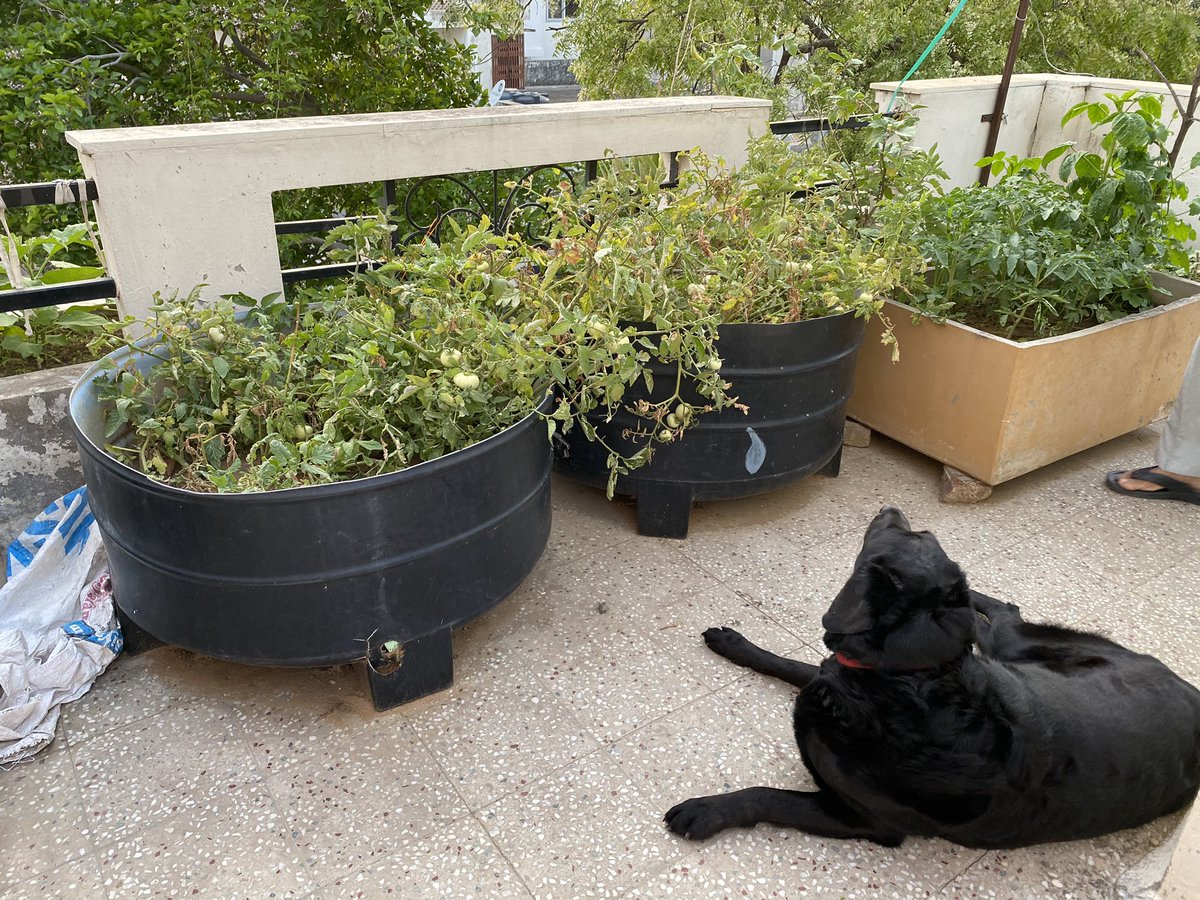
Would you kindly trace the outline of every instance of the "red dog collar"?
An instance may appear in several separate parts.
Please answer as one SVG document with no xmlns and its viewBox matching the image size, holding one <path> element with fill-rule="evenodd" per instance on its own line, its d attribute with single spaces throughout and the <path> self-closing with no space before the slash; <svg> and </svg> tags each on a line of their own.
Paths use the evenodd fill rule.
<svg viewBox="0 0 1200 900">
<path fill-rule="evenodd" d="M 875 667 L 857 660 L 852 659 L 840 651 L 835 654 L 835 659 L 844 666 L 855 669 L 874 669 Z"/>
<path fill-rule="evenodd" d="M 834 654 L 834 658 L 842 665 L 852 669 L 875 670 L 876 666 L 865 663 L 851 658 L 839 651 Z M 933 667 L 931 666 L 920 666 L 916 667 L 897 669 L 893 671 L 906 672 L 924 671 Z"/>
</svg>

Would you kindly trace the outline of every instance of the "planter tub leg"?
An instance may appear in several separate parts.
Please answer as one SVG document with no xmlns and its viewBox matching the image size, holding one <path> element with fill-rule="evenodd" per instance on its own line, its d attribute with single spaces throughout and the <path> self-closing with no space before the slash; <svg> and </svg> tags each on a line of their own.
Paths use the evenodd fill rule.
<svg viewBox="0 0 1200 900">
<path fill-rule="evenodd" d="M 992 486 L 948 465 L 944 465 L 940 494 L 940 502 L 954 504 L 966 504 L 979 502 L 989 497 L 993 490 Z"/>
<path fill-rule="evenodd" d="M 826 477 L 835 478 L 839 476 L 842 457 L 842 447 L 840 444 L 837 450 L 833 456 L 819 472 Z"/>
<path fill-rule="evenodd" d="M 373 651 L 367 667 L 369 685 L 375 710 L 384 711 L 450 687 L 453 682 L 453 654 L 451 629 L 445 628 L 403 643 L 390 662 Z"/>
<path fill-rule="evenodd" d="M 142 629 L 127 616 L 119 604 L 115 604 L 117 618 L 122 632 L 123 644 L 123 654 L 134 656 L 168 645 Z"/>
<path fill-rule="evenodd" d="M 637 495 L 637 530 L 640 535 L 656 537 L 683 539 L 687 538 L 693 495 L 692 486 L 683 484 L 656 483 L 646 485 L 640 488 Z"/>
<path fill-rule="evenodd" d="M 869 446 L 872 438 L 872 430 L 866 426 L 853 420 L 847 419 L 845 423 L 843 437 L 843 446 L 858 448 L 865 448 Z"/>
</svg>

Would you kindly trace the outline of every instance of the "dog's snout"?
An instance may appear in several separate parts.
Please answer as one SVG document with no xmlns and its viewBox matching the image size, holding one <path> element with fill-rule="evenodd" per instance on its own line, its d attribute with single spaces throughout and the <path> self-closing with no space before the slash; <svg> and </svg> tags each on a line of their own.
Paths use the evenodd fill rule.
<svg viewBox="0 0 1200 900">
<path fill-rule="evenodd" d="M 881 509 L 877 517 L 877 521 L 886 522 L 897 524 L 906 529 L 909 529 L 909 522 L 903 512 L 897 507 L 890 504 L 885 504 Z"/>
</svg>

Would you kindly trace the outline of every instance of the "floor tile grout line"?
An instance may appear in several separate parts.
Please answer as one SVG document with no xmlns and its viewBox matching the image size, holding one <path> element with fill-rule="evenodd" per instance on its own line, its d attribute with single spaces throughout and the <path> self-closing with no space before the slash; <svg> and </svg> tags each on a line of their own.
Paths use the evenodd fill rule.
<svg viewBox="0 0 1200 900">
<path fill-rule="evenodd" d="M 578 757 L 567 761 L 546 772 L 540 774 L 523 784 L 515 786 L 511 789 L 474 805 L 465 797 L 449 775 L 445 775 L 446 781 L 451 783 L 466 809 L 472 813 L 481 812 L 485 809 L 515 795 L 521 791 L 561 772 L 569 767 L 577 764 L 601 751 L 609 749 L 610 745 L 588 733 L 596 745 Z M 441 767 L 441 763 L 435 756 L 434 761 Z M 422 738 L 422 745 L 428 747 Z M 426 753 L 433 754 L 427 748 Z"/>
<path fill-rule="evenodd" d="M 73 751 L 76 745 L 69 741 L 64 750 L 68 755 L 72 778 L 77 795 L 81 798 L 85 815 L 89 808 L 84 801 L 85 795 L 82 782 Z M 89 833 L 87 837 L 89 848 L 88 853 L 80 855 L 79 859 L 83 859 L 89 856 L 94 857 L 97 871 L 99 870 L 99 857 L 111 844 L 102 845 L 97 842 L 91 828 L 85 825 Z M 51 871 L 56 867 L 52 867 Z"/>
<path fill-rule="evenodd" d="M 488 840 L 515 876 L 529 898 L 535 898 L 534 893 L 525 878 L 499 842 L 497 838 L 487 827 L 480 815 L 481 811 L 471 810 L 469 815 L 478 825 Z"/>
<path fill-rule="evenodd" d="M 294 827 L 291 819 L 276 793 L 271 788 L 271 778 L 261 765 L 251 743 L 248 749 L 255 767 L 259 772 L 262 789 L 269 799 L 271 806 L 280 817 L 280 821 L 283 825 L 285 847 L 290 847 L 295 853 L 298 867 L 307 875 L 308 869 L 304 851 L 293 833 L 301 830 Z M 317 893 L 323 886 L 314 871 L 312 880 L 315 886 L 308 896 Z"/>
<path fill-rule="evenodd" d="M 741 602 L 743 608 L 751 610 L 782 630 L 792 635 L 798 640 L 805 644 L 804 636 L 796 633 L 792 627 L 756 604 L 748 593 L 734 587 L 725 579 L 713 571 L 701 561 L 688 556 L 689 561 L 718 583 Z"/>
<path fill-rule="evenodd" d="M 960 871 L 955 875 L 946 881 L 938 890 L 939 894 L 943 893 L 955 882 L 962 877 L 972 868 L 982 860 L 990 851 L 984 850 L 979 852 L 979 855 L 969 863 Z"/>
<path fill-rule="evenodd" d="M 86 838 L 87 846 L 78 856 L 58 862 L 36 872 L 28 877 L 0 885 L 0 896 L 9 889 L 28 885 L 56 871 L 85 862 L 91 863 L 93 869 L 98 870 L 99 852 L 90 836 Z M 71 779 L 74 783 L 76 797 L 80 797 L 83 811 L 86 815 L 87 806 L 82 803 L 83 796 L 73 757 L 70 753 L 71 747 L 70 742 L 64 742 L 63 752 L 67 755 L 67 761 Z M 32 764 L 36 758 L 32 758 L 27 764 Z"/>
<path fill-rule="evenodd" d="M 600 546 L 579 546 L 575 552 L 567 553 L 560 549 L 551 549 L 549 542 L 545 551 L 552 554 L 550 561 L 552 563 L 557 559 L 565 563 L 572 564 L 578 561 L 578 558 L 588 554 L 596 555 L 608 553 L 637 539 L 640 536 L 635 533 L 630 535 L 624 535 L 611 543 Z"/>
<path fill-rule="evenodd" d="M 428 745 L 402 708 L 396 711 L 404 725 L 421 746 L 427 759 L 431 760 L 437 768 L 443 782 L 453 790 L 468 815 L 472 812 L 469 805 L 456 784 L 442 765 L 436 754 L 432 752 Z M 412 841 L 421 841 L 437 833 L 440 828 L 463 819 L 466 815 L 456 817 L 449 823 L 435 824 L 430 830 L 409 836 Z M 353 874 L 357 871 L 369 871 L 403 851 L 401 847 L 391 854 L 372 860 L 370 864 L 359 868 L 351 868 L 347 874 Z M 323 890 L 334 883 L 338 876 L 322 883 L 318 877 L 316 890 Z"/>
<path fill-rule="evenodd" d="M 227 712 L 236 713 L 235 709 L 229 702 L 216 698 L 209 698 L 194 696 L 190 698 L 178 698 L 168 701 L 166 705 L 159 709 L 125 722 L 121 722 L 83 737 L 77 737 L 69 742 L 71 746 L 80 747 L 98 738 L 110 735 L 119 731 L 128 731 L 136 727 L 182 706 L 212 704 L 225 708 Z M 72 730 L 65 720 L 59 723 L 65 734 L 69 736 Z M 152 653 L 181 648 L 162 647 L 148 652 Z M 130 657 L 131 662 L 139 657 Z"/>
<path fill-rule="evenodd" d="M 488 808 L 561 773 L 569 767 L 581 764 L 585 760 L 603 753 L 611 754 L 617 744 L 688 707 L 725 689 L 744 677 L 740 675 L 718 688 L 710 689 L 704 684 L 705 693 L 691 699 L 678 706 L 623 733 L 611 741 L 599 741 L 599 746 L 578 757 L 537 776 L 525 784 L 496 797 L 490 799 L 476 808 L 468 807 L 472 814 L 484 812 Z"/>
</svg>

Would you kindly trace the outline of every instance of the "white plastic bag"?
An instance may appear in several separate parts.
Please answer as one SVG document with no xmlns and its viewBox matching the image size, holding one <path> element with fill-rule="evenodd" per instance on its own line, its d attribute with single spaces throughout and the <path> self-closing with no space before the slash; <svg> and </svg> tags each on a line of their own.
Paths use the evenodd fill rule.
<svg viewBox="0 0 1200 900">
<path fill-rule="evenodd" d="M 122 648 L 122 638 L 116 618 L 102 541 L 90 510 L 86 488 L 78 488 L 46 508 L 7 549 L 7 582 L 0 590 L 0 767 L 12 764 L 35 754 L 54 739 L 61 706 L 82 696 Z"/>
</svg>

